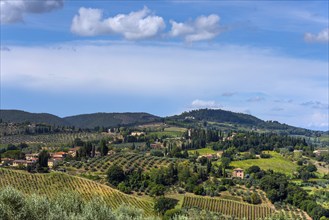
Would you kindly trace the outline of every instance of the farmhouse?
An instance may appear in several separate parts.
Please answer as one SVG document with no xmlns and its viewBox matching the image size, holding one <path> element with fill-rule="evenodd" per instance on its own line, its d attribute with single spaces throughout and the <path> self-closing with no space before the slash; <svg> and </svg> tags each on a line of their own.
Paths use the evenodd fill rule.
<svg viewBox="0 0 329 220">
<path fill-rule="evenodd" d="M 239 168 L 237 168 L 233 170 L 232 177 L 237 177 L 243 179 L 244 178 L 244 174 L 243 169 Z"/>
<path fill-rule="evenodd" d="M 66 152 L 57 152 L 51 155 L 52 158 L 57 158 L 58 160 L 58 158 L 62 159 L 66 158 L 67 154 Z"/>
<path fill-rule="evenodd" d="M 14 167 L 23 166 L 27 166 L 32 164 L 35 162 L 24 160 L 14 160 L 13 163 L 12 167 L 13 166 Z"/>
<path fill-rule="evenodd" d="M 12 165 L 14 160 L 15 159 L 9 158 L 1 158 L 1 164 L 4 165 Z"/>
<path fill-rule="evenodd" d="M 48 162 L 48 167 L 51 168 L 52 168 L 56 165 L 57 165 L 60 160 L 61 162 L 61 159 L 49 159 Z"/>
<path fill-rule="evenodd" d="M 131 136 L 141 136 L 146 134 L 143 132 L 133 132 L 132 131 Z"/>
<path fill-rule="evenodd" d="M 75 148 L 71 148 L 68 152 L 68 154 L 72 156 L 72 157 L 76 157 L 77 153 L 81 147 L 73 147 Z"/>
<path fill-rule="evenodd" d="M 26 160 L 35 160 L 33 159 L 38 158 L 38 154 L 26 154 L 25 156 Z"/>
<path fill-rule="evenodd" d="M 316 150 L 312 152 L 317 156 L 320 156 L 324 154 L 329 153 L 329 150 Z"/>
</svg>

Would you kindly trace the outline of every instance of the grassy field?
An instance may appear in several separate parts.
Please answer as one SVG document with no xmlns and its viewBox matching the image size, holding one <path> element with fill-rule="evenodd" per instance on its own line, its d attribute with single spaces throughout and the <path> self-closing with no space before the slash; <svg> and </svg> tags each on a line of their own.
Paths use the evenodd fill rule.
<svg viewBox="0 0 329 220">
<path fill-rule="evenodd" d="M 236 168 L 240 167 L 238 168 L 246 169 L 254 165 L 259 166 L 261 169 L 266 170 L 270 169 L 276 172 L 280 172 L 285 174 L 291 176 L 293 172 L 297 170 L 297 165 L 289 160 L 285 158 L 278 153 L 272 151 L 268 153 L 273 157 L 266 159 L 261 159 L 263 158 L 258 159 L 254 159 L 239 161 L 232 161 L 230 165 L 235 167 Z"/>
<path fill-rule="evenodd" d="M 114 209 L 118 208 L 122 204 L 128 204 L 144 210 L 146 215 L 153 215 L 153 203 L 149 201 L 129 195 L 127 195 L 117 190 L 105 185 L 97 183 L 93 181 L 61 173 L 56 172 L 48 174 L 31 174 L 21 171 L 17 171 L 6 169 L 0 169 L 0 188 L 11 186 L 27 194 L 37 194 L 44 195 L 50 198 L 66 190 L 78 192 L 84 199 L 89 200 L 93 197 L 103 197 L 109 206 Z"/>
<path fill-rule="evenodd" d="M 189 155 L 190 154 L 195 154 L 196 151 L 197 153 L 198 151 L 199 155 L 214 154 L 218 153 L 218 151 L 215 151 L 209 148 L 200 148 L 202 149 L 188 150 Z"/>
</svg>

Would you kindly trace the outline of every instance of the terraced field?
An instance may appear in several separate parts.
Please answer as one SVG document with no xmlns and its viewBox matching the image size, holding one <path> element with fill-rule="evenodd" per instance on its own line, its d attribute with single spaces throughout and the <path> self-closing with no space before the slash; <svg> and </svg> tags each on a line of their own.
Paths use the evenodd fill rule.
<svg viewBox="0 0 329 220">
<path fill-rule="evenodd" d="M 153 215 L 153 203 L 133 196 L 127 195 L 107 186 L 85 179 L 61 173 L 39 174 L 30 174 L 20 171 L 15 171 L 7 169 L 0 169 L 0 188 L 11 186 L 27 194 L 37 194 L 44 195 L 50 198 L 66 190 L 78 192 L 84 199 L 89 200 L 94 196 L 103 197 L 110 207 L 114 209 L 118 208 L 122 204 L 128 204 L 144 210 L 146 215 Z"/>
</svg>

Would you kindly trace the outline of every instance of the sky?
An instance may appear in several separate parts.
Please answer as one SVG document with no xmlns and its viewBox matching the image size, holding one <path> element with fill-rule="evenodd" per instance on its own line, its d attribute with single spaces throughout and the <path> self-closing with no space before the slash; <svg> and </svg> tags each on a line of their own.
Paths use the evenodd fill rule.
<svg viewBox="0 0 329 220">
<path fill-rule="evenodd" d="M 22 0 L 0 0 L 1 44 L 0 56 L 1 84 L 1 109 L 18 109 L 36 113 L 45 112 L 63 117 L 78 114 L 101 112 L 146 112 L 160 116 L 168 116 L 200 108 L 220 109 L 250 114 L 264 120 L 273 120 L 295 126 L 316 130 L 329 130 L 329 73 L 328 50 L 329 38 L 328 15 L 328 1 L 173 1 L 136 1 Z"/>
</svg>

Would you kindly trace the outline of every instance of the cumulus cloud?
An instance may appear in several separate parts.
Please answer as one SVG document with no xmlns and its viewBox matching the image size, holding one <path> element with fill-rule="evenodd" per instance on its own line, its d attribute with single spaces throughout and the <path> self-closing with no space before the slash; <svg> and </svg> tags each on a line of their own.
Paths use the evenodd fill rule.
<svg viewBox="0 0 329 220">
<path fill-rule="evenodd" d="M 165 23 L 162 17 L 157 16 L 152 14 L 152 12 L 146 7 L 139 11 L 128 13 L 130 14 L 119 14 L 115 16 L 104 19 L 103 16 L 103 11 L 99 9 L 85 8 L 81 7 L 79 10 L 78 15 L 75 15 L 72 22 L 71 29 L 72 32 L 78 35 L 85 36 L 94 36 L 108 34 L 118 34 L 123 35 L 124 38 L 128 40 L 138 40 L 155 37 L 165 28 Z"/>
<path fill-rule="evenodd" d="M 193 101 L 192 100 L 191 107 L 191 108 L 195 108 L 199 109 L 204 108 L 217 109 L 223 107 L 220 104 L 213 100 L 203 100 L 197 99 Z"/>
<path fill-rule="evenodd" d="M 197 17 L 194 21 L 190 21 L 183 23 L 179 23 L 173 20 L 170 21 L 171 25 L 172 25 L 171 30 L 169 34 L 172 37 L 182 37 L 184 38 L 186 42 L 190 42 L 206 40 L 210 40 L 216 37 L 220 32 L 220 26 L 219 24 L 220 18 L 217 14 L 212 14 L 208 16 L 201 16 Z"/>
<path fill-rule="evenodd" d="M 35 13 L 44 13 L 52 11 L 58 9 L 62 8 L 64 4 L 64 0 L 8 0 L 1 0 L 0 5 L 1 10 L 0 11 L 1 12 L 0 21 L 1 24 L 10 24 L 20 22 L 24 21 L 23 20 L 24 14 Z"/>
<path fill-rule="evenodd" d="M 325 29 L 323 30 L 317 34 L 307 33 L 305 33 L 304 38 L 305 41 L 307 42 L 311 42 L 328 43 L 329 41 L 329 29 Z"/>
</svg>

